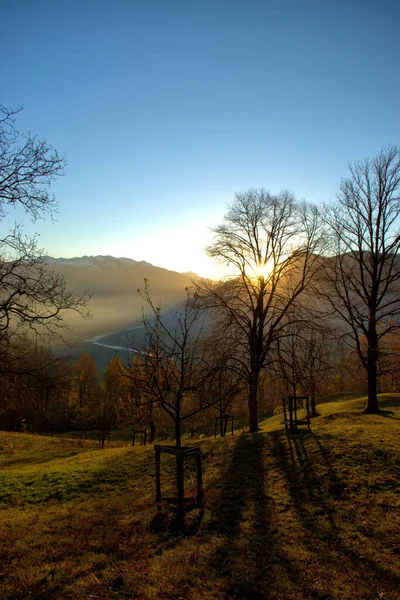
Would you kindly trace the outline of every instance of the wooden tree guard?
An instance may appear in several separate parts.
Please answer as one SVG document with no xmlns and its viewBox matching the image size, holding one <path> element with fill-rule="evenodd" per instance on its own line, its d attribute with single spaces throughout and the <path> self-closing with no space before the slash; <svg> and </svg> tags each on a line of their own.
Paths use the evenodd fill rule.
<svg viewBox="0 0 400 600">
<path fill-rule="evenodd" d="M 99 445 L 100 448 L 104 448 L 106 442 L 108 442 L 110 445 L 111 433 L 110 431 L 103 430 L 98 433 L 98 437 Z"/>
<path fill-rule="evenodd" d="M 159 512 L 164 508 L 176 512 L 178 522 L 182 523 L 186 513 L 194 509 L 199 509 L 202 515 L 204 512 L 204 497 L 202 479 L 201 450 L 199 446 L 190 446 L 178 448 L 174 446 L 164 445 L 155 445 L 156 483 L 156 501 Z M 161 461 L 161 453 L 171 454 L 176 456 L 177 473 L 177 497 L 162 497 L 160 473 Z M 197 480 L 197 485 L 192 496 L 185 496 L 184 483 L 184 460 L 190 457 L 195 457 L 196 462 Z"/>
<path fill-rule="evenodd" d="M 235 416 L 226 414 L 215 418 L 215 419 L 214 439 L 217 435 L 217 428 L 218 422 L 222 422 L 222 437 L 225 437 L 226 435 L 227 430 L 228 422 L 231 421 L 231 427 L 232 437 L 234 433 L 234 417 Z"/>
<path fill-rule="evenodd" d="M 146 429 L 142 429 L 138 430 L 133 429 L 132 434 L 132 445 L 134 448 L 135 444 L 136 434 L 140 434 L 140 445 L 142 446 L 146 446 L 147 435 L 147 431 Z"/>
<path fill-rule="evenodd" d="M 282 396 L 283 409 L 284 413 L 284 418 L 285 430 L 290 433 L 296 433 L 298 429 L 298 426 L 305 425 L 310 431 L 310 413 L 309 396 Z M 297 415 L 297 409 L 298 411 L 297 402 L 300 400 L 306 400 L 306 418 L 300 420 Z"/>
</svg>

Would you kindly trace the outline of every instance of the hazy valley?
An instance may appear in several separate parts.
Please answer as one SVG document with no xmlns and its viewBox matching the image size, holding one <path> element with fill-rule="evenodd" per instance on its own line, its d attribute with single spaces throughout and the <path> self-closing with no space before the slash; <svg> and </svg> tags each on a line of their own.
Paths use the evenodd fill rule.
<svg viewBox="0 0 400 600">
<path fill-rule="evenodd" d="M 116 354 L 126 356 L 126 346 L 141 346 L 144 340 L 143 329 L 141 325 L 142 309 L 145 303 L 138 293 L 138 288 L 143 289 L 145 278 L 150 283 L 153 298 L 167 311 L 180 304 L 185 295 L 185 288 L 191 285 L 192 279 L 197 276 L 193 273 L 180 273 L 154 266 L 144 261 L 139 262 L 126 258 L 116 258 L 109 256 L 86 256 L 70 259 L 46 257 L 46 262 L 52 270 L 63 275 L 67 283 L 68 289 L 78 292 L 89 290 L 93 294 L 88 306 L 93 316 L 89 319 L 83 319 L 78 313 L 70 311 L 65 318 L 71 329 L 63 336 L 68 342 L 68 348 L 59 340 L 54 341 L 56 349 L 77 358 L 84 352 L 89 353 L 95 360 L 100 370 L 104 369 L 109 359 Z"/>
</svg>

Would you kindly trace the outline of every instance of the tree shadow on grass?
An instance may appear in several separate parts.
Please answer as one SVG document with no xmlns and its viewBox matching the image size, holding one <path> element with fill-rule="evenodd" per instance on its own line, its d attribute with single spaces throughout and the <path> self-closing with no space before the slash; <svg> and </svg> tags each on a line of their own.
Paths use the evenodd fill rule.
<svg viewBox="0 0 400 600">
<path fill-rule="evenodd" d="M 341 597 L 337 595 L 331 596 L 328 589 L 335 589 L 335 585 L 343 585 L 347 592 L 354 588 L 354 598 L 370 599 L 375 598 L 396 598 L 395 591 L 400 588 L 400 578 L 393 572 L 379 564 L 379 556 L 374 560 L 351 547 L 346 540 L 346 522 L 351 523 L 353 506 L 350 499 L 346 497 L 346 486 L 337 473 L 334 466 L 334 460 L 329 450 L 315 433 L 299 434 L 291 436 L 278 432 L 273 432 L 272 436 L 275 456 L 285 477 L 293 508 L 296 512 L 299 520 L 307 534 L 304 539 L 306 544 L 315 555 L 315 561 L 323 568 L 329 569 L 330 580 L 320 586 L 326 590 L 326 598 Z M 325 468 L 324 475 L 316 466 L 322 462 Z M 321 457 L 314 464 L 312 454 Z M 386 594 L 381 594 L 384 587 Z"/>
<path fill-rule="evenodd" d="M 393 411 L 389 410 L 381 410 L 378 414 L 383 417 L 395 420 L 400 420 L 400 416 L 396 416 L 398 415 Z"/>
<path fill-rule="evenodd" d="M 277 530 L 272 511 L 272 505 L 266 484 L 266 467 L 264 463 L 264 454 L 271 451 L 271 439 L 267 434 L 244 434 L 239 437 L 233 452 L 230 464 L 222 481 L 222 491 L 219 505 L 215 513 L 215 519 L 207 526 L 217 534 L 217 538 L 221 541 L 211 560 L 211 568 L 224 583 L 225 598 L 236 599 L 254 599 L 254 600 L 296 597 L 290 595 L 290 589 L 300 587 L 300 573 L 294 568 L 293 563 L 280 549 L 277 540 Z"/>
</svg>

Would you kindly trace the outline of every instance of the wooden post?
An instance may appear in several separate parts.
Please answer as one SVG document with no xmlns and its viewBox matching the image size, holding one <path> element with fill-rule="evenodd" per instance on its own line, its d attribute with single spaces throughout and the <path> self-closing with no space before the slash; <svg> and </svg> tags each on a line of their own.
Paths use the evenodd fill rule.
<svg viewBox="0 0 400 600">
<path fill-rule="evenodd" d="M 183 531 L 185 524 L 185 516 L 187 512 L 195 509 L 199 509 L 202 516 L 204 513 L 204 499 L 201 460 L 201 451 L 199 447 L 185 447 L 179 448 L 172 446 L 155 445 L 156 479 L 156 497 L 157 507 L 159 511 L 166 506 L 175 511 L 177 527 Z M 176 481 L 177 495 L 173 497 L 162 497 L 160 480 L 161 474 L 161 456 L 164 452 L 175 456 L 176 464 Z M 196 467 L 197 481 L 195 485 L 193 497 L 188 496 L 185 500 L 184 489 L 184 474 L 185 460 L 189 458 L 194 458 L 196 462 Z"/>
<path fill-rule="evenodd" d="M 297 397 L 295 394 L 293 398 L 294 410 L 294 431 L 297 432 Z"/>
<path fill-rule="evenodd" d="M 202 490 L 203 483 L 202 478 L 202 473 L 201 458 L 201 454 L 199 451 L 196 455 L 197 478 L 197 481 L 199 489 Z"/>
<path fill-rule="evenodd" d="M 200 506 L 201 514 L 201 518 L 204 514 L 204 495 L 203 488 L 202 471 L 201 456 L 201 452 L 196 453 L 196 459 L 197 481 L 197 499 Z"/>
<path fill-rule="evenodd" d="M 287 397 L 283 396 L 282 397 L 282 402 L 283 406 L 284 418 L 285 429 L 286 431 L 288 430 L 287 421 L 287 412 L 286 401 Z"/>
<path fill-rule="evenodd" d="M 289 428 L 290 432 L 293 432 L 293 400 L 291 396 L 288 397 L 289 405 Z"/>
<path fill-rule="evenodd" d="M 132 432 L 132 447 L 136 446 L 135 445 L 135 429 L 133 429 Z"/>
<path fill-rule="evenodd" d="M 182 452 L 178 452 L 176 456 L 177 474 L 177 491 L 178 495 L 177 516 L 177 524 L 180 529 L 183 525 L 184 519 L 184 465 L 183 456 Z"/>
<path fill-rule="evenodd" d="M 161 499 L 161 491 L 160 470 L 160 452 L 159 448 L 156 448 L 155 453 L 156 478 L 156 497 L 157 507 L 159 511 L 161 511 L 161 507 L 159 503 Z"/>
<path fill-rule="evenodd" d="M 282 396 L 284 415 L 285 429 L 291 433 L 296 433 L 301 425 L 307 425 L 309 431 L 310 429 L 310 396 L 295 396 Z M 306 403 L 302 406 L 301 410 L 305 409 L 307 413 L 305 417 L 298 418 L 297 409 L 298 409 L 297 402 L 300 400 Z"/>
</svg>

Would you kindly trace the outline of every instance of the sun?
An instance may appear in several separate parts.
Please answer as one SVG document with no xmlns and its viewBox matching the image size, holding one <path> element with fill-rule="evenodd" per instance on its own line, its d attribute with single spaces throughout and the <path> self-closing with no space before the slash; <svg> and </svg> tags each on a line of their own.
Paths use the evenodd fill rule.
<svg viewBox="0 0 400 600">
<path fill-rule="evenodd" d="M 266 261 L 268 262 L 260 264 L 254 268 L 254 272 L 256 277 L 259 278 L 267 279 L 271 274 L 273 270 L 273 265 L 271 261 Z"/>
</svg>

